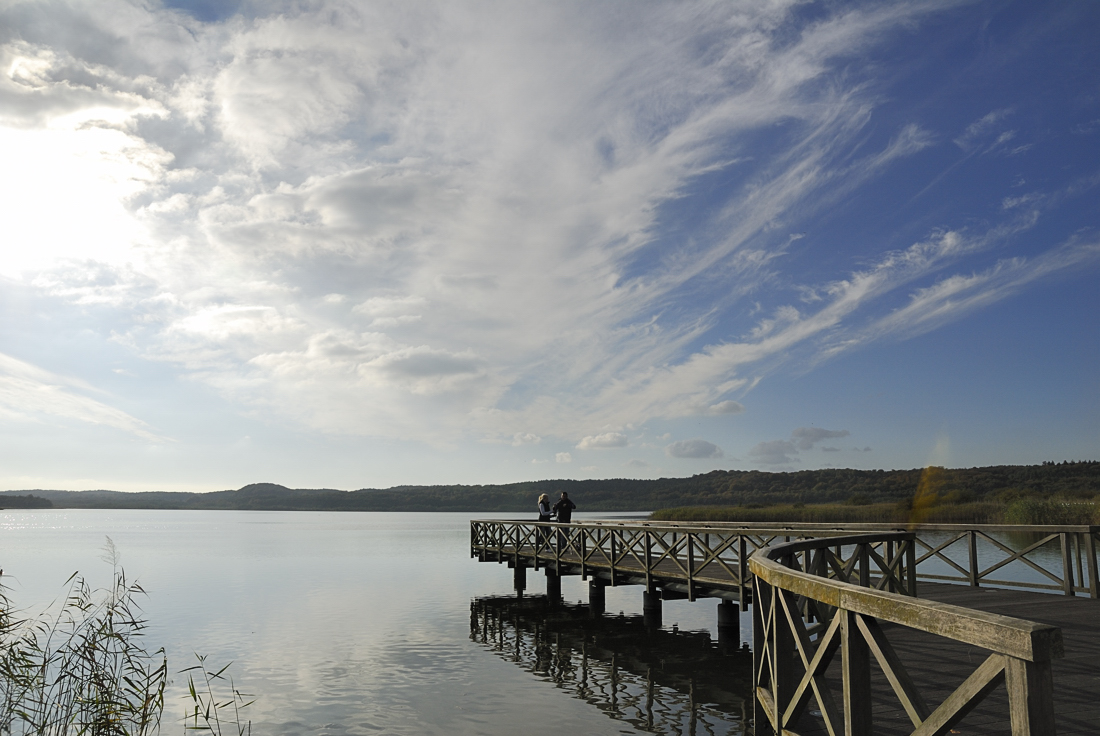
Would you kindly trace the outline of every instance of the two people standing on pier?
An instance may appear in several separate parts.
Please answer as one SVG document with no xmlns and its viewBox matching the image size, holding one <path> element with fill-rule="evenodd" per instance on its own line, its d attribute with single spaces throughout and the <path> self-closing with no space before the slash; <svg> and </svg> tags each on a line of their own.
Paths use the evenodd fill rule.
<svg viewBox="0 0 1100 736">
<path fill-rule="evenodd" d="M 570 523 L 572 510 L 576 509 L 576 505 L 568 498 L 567 492 L 562 492 L 559 500 L 552 508 L 550 505 L 548 495 L 544 493 L 539 496 L 538 502 L 539 522 L 548 522 L 553 520 L 552 516 L 556 514 L 558 523 Z"/>
<path fill-rule="evenodd" d="M 558 523 L 570 523 L 572 511 L 577 507 L 568 497 L 567 492 L 562 492 L 559 500 L 552 508 L 547 494 L 541 494 L 538 501 L 539 522 L 551 522 L 556 513 Z M 540 545 L 546 537 L 546 530 L 540 527 L 537 531 L 538 541 Z M 561 544 L 561 536 L 559 532 L 559 547 Z"/>
</svg>

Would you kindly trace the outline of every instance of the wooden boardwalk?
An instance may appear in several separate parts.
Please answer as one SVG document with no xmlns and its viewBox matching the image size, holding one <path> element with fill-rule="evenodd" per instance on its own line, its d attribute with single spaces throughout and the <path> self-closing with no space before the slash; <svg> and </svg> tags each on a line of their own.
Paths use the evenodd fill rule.
<svg viewBox="0 0 1100 736">
<path fill-rule="evenodd" d="M 1010 539 L 998 528 L 916 528 L 908 531 L 872 530 L 845 535 L 834 529 L 729 528 L 619 524 L 537 529 L 523 522 L 472 522 L 471 553 L 485 561 L 507 562 L 516 569 L 516 590 L 524 588 L 525 568 L 546 566 L 553 577 L 579 573 L 607 585 L 645 585 L 647 598 L 718 597 L 753 604 L 757 733 L 769 733 L 769 720 L 783 733 L 805 736 L 830 732 L 860 734 L 1008 734 L 1038 736 L 1100 733 L 1100 589 L 1096 551 L 1100 527 L 1030 528 Z M 1032 577 L 1018 578 L 1021 564 Z"/>
</svg>

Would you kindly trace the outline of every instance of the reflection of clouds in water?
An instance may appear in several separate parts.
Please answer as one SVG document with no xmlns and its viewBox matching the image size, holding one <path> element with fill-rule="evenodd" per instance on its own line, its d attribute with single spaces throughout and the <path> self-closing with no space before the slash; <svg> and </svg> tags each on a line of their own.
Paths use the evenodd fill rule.
<svg viewBox="0 0 1100 736">
<path fill-rule="evenodd" d="M 572 733 L 599 736 L 636 732 L 468 640 L 471 598 L 511 590 L 511 572 L 502 566 L 480 564 L 469 558 L 468 514 L 343 514 L 296 512 L 58 510 L 4 525 L 4 568 L 24 581 L 17 601 L 32 607 L 55 598 L 65 577 L 74 570 L 110 573 L 98 558 L 106 533 L 117 543 L 128 571 L 150 592 L 142 607 L 150 622 L 147 644 L 166 647 L 173 681 L 166 695 L 165 725 L 170 731 L 185 713 L 186 676 L 176 673 L 194 663 L 193 652 L 202 652 L 216 668 L 230 662 L 236 686 L 257 699 L 246 713 L 256 734 L 453 734 Z"/>
<path fill-rule="evenodd" d="M 545 724 L 546 731 L 603 734 L 634 733 L 619 726 L 602 727 L 572 703 L 563 703 L 534 678 L 517 678 L 514 668 L 468 642 L 451 643 L 420 638 L 429 632 L 418 632 L 409 637 L 399 637 L 374 650 L 365 658 L 321 661 L 288 677 L 273 677 L 264 684 L 283 695 L 252 713 L 254 732 L 290 736 L 300 734 L 430 734 L 543 733 L 538 724 Z"/>
</svg>

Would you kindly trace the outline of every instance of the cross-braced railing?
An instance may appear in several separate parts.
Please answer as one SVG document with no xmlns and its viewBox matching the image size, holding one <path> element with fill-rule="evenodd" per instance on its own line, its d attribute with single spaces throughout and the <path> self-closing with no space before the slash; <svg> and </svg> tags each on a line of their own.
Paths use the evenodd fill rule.
<svg viewBox="0 0 1100 736">
<path fill-rule="evenodd" d="M 536 569 L 545 566 L 577 573 L 604 577 L 613 585 L 622 583 L 643 584 L 650 590 L 660 587 L 686 595 L 690 601 L 699 596 L 735 594 L 745 607 L 751 586 L 747 565 L 748 558 L 754 551 L 777 541 L 787 541 L 804 536 L 781 529 L 756 528 L 750 531 L 732 531 L 728 529 L 668 527 L 657 524 L 589 522 L 567 524 L 497 520 L 471 521 L 471 554 L 481 559 L 530 566 Z"/>
<path fill-rule="evenodd" d="M 916 581 L 948 582 L 974 586 L 1010 587 L 1100 598 L 1097 553 L 1100 526 L 913 525 L 906 529 L 886 524 L 793 524 L 582 521 L 566 524 L 497 520 L 471 521 L 471 552 L 476 557 L 532 566 L 562 566 L 583 575 L 598 574 L 616 582 L 671 585 L 692 598 L 735 589 L 744 603 L 750 596 L 751 576 L 747 568 L 748 556 L 761 547 L 777 542 L 869 532 L 908 531 L 914 533 L 912 545 L 903 557 L 885 545 L 881 553 L 906 572 L 906 589 L 913 590 Z"/>
<path fill-rule="evenodd" d="M 918 540 L 912 532 L 895 532 L 799 541 L 774 545 L 753 555 L 749 563 L 754 579 L 753 631 L 754 677 L 757 703 L 756 734 L 795 734 L 812 697 L 827 733 L 837 736 L 869 736 L 874 732 L 872 704 L 872 660 L 876 661 L 912 728 L 912 736 L 944 735 L 1003 682 L 1008 694 L 1008 713 L 1004 715 L 1013 736 L 1052 736 L 1055 732 L 1050 660 L 1063 655 L 1059 628 L 915 598 L 913 566 L 897 562 L 898 558 L 912 558 Z M 958 687 L 933 709 L 884 633 L 880 622 L 887 622 L 987 650 L 989 654 Z M 840 650 L 839 679 L 827 674 Z"/>
</svg>

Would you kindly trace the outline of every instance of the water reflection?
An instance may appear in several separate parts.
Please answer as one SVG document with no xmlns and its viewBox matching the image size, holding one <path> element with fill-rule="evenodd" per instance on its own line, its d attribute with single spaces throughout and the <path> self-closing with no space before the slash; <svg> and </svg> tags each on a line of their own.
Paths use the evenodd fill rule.
<svg viewBox="0 0 1100 736">
<path fill-rule="evenodd" d="M 477 598 L 471 602 L 470 637 L 503 658 L 592 705 L 614 720 L 625 721 L 638 730 L 660 734 L 743 734 L 751 712 L 751 678 L 752 656 L 747 646 L 734 641 L 716 645 L 708 632 L 679 632 L 647 626 L 642 616 L 592 616 L 587 606 L 568 604 L 549 605 L 545 595 L 520 598 L 497 596 Z"/>
</svg>

